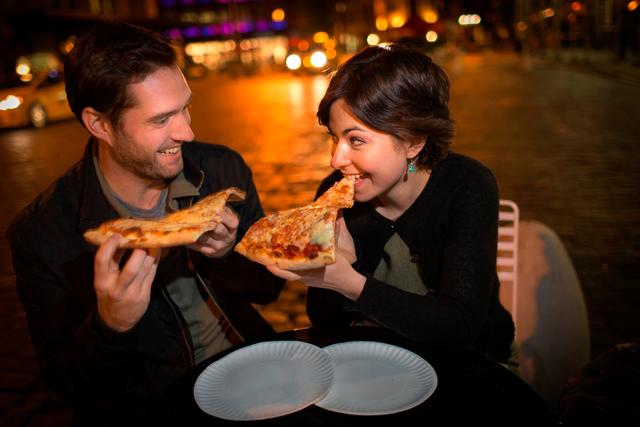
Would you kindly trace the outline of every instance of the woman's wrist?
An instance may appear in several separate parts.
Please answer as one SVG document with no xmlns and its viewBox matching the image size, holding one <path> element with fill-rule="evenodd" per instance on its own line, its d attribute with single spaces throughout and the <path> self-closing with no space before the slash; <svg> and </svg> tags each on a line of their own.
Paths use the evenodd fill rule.
<svg viewBox="0 0 640 427">
<path fill-rule="evenodd" d="M 346 297 L 355 302 L 360 296 L 364 288 L 366 281 L 366 277 L 353 269 L 347 276 L 344 287 L 342 288 L 341 293 Z"/>
</svg>

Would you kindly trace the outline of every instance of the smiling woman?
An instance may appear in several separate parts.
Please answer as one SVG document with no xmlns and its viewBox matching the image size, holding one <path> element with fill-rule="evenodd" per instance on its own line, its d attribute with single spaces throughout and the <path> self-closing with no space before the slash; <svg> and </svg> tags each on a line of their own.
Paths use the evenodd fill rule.
<svg viewBox="0 0 640 427">
<path fill-rule="evenodd" d="M 63 72 L 53 70 L 37 74 L 28 83 L 18 81 L 0 89 L 0 128 L 27 126 L 31 126 L 39 128 L 43 127 L 49 122 L 73 117 L 66 98 Z"/>
</svg>

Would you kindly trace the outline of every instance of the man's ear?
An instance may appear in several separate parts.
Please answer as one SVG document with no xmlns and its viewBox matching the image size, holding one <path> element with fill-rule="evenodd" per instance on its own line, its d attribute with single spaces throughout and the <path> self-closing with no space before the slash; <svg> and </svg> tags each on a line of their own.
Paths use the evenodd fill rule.
<svg viewBox="0 0 640 427">
<path fill-rule="evenodd" d="M 110 144 L 113 138 L 113 129 L 110 122 L 105 115 L 90 107 L 86 107 L 82 112 L 82 121 L 87 130 L 97 139 L 105 141 Z"/>
<path fill-rule="evenodd" d="M 408 159 L 412 159 L 416 157 L 420 152 L 422 150 L 426 143 L 426 137 L 420 139 L 416 139 L 410 142 L 407 148 L 407 157 Z"/>
</svg>

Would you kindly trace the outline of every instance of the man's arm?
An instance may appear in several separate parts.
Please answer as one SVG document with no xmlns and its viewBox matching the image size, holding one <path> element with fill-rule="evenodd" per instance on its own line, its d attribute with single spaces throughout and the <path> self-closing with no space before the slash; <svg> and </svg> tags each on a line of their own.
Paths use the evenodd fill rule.
<svg viewBox="0 0 640 427">
<path fill-rule="evenodd" d="M 82 296 L 74 295 L 73 291 L 38 254 L 25 235 L 30 233 L 20 233 L 20 229 L 10 228 L 8 235 L 11 246 L 18 294 L 26 313 L 29 330 L 43 378 L 56 391 L 71 402 L 81 403 L 101 394 L 115 393 L 127 384 L 127 379 L 135 369 L 135 328 L 126 333 L 118 333 L 105 326 L 93 308 L 78 306 L 85 301 Z M 77 261 L 91 263 L 88 255 L 86 260 Z M 92 283 L 83 284 L 92 289 Z"/>
</svg>

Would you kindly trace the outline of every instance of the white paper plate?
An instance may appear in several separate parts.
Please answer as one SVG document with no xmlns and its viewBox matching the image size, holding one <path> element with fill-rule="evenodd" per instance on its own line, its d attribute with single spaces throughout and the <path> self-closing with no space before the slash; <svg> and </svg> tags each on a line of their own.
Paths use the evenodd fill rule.
<svg viewBox="0 0 640 427">
<path fill-rule="evenodd" d="M 431 365 L 422 358 L 411 351 L 385 343 L 364 341 L 354 341 L 327 346 L 323 349 L 332 357 L 335 367 L 333 384 L 328 394 L 315 405 L 332 411 L 356 415 L 381 415 L 399 412 L 415 407 L 430 397 L 437 387 L 437 376 Z"/>
<path fill-rule="evenodd" d="M 208 366 L 198 377 L 194 386 L 194 398 L 200 408 L 209 415 L 229 420 L 258 420 L 276 417 L 292 413 L 313 404 L 326 395 L 332 383 L 334 370 L 331 357 L 319 347 L 299 341 L 270 341 L 247 346 L 231 353 Z"/>
</svg>

